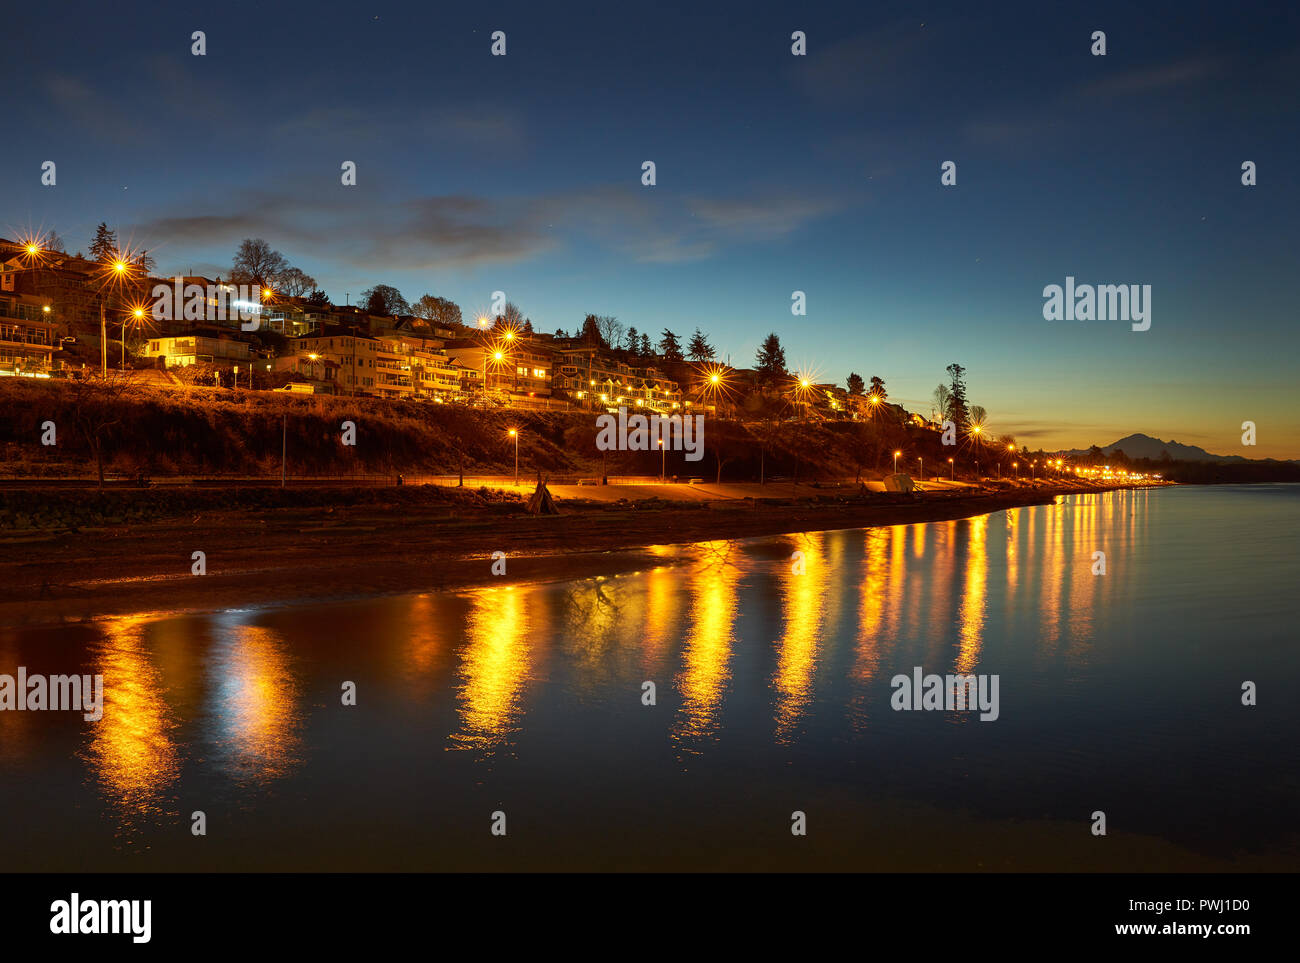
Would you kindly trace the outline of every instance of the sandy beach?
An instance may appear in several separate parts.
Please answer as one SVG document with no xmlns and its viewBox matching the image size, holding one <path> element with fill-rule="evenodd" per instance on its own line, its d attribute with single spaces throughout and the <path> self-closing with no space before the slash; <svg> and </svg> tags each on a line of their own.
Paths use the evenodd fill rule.
<svg viewBox="0 0 1300 963">
<path fill-rule="evenodd" d="M 613 574 L 663 562 L 650 546 L 964 518 L 1019 506 L 1047 503 L 1062 494 L 1106 490 L 1075 481 L 992 492 L 937 484 L 915 495 L 885 495 L 874 482 L 866 495 L 852 487 L 776 484 L 607 486 L 553 486 L 561 515 L 536 516 L 523 513 L 521 502 L 531 487 L 491 492 L 497 503 L 468 507 L 429 485 L 427 503 L 408 501 L 420 488 L 407 488 L 408 504 L 333 504 L 289 507 L 204 510 L 167 519 L 55 530 L 5 531 L 0 537 L 0 625 L 79 621 L 138 612 L 175 612 L 450 589 L 493 581 L 492 552 L 505 552 L 508 581 L 549 580 Z M 207 574 L 193 575 L 195 552 L 202 552 Z"/>
</svg>

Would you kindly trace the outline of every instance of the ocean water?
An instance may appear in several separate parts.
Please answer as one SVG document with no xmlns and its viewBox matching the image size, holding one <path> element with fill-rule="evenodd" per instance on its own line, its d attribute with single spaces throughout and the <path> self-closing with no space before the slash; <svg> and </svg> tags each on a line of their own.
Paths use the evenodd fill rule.
<svg viewBox="0 0 1300 963">
<path fill-rule="evenodd" d="M 106 706 L 98 723 L 76 712 L 0 711 L 0 866 L 37 870 L 587 870 L 591 869 L 1078 870 L 1300 869 L 1300 708 L 1297 703 L 1300 485 L 1160 489 L 1064 496 L 1055 503 L 956 521 L 651 548 L 644 569 L 603 578 L 516 584 L 505 577 L 466 591 L 196 614 L 152 613 L 142 586 L 139 615 L 74 625 L 0 629 L 0 673 L 102 673 Z M 892 679 L 921 672 L 997 677 L 997 719 L 969 711 L 897 711 Z M 1257 687 L 1257 705 L 1242 705 L 1246 682 Z"/>
</svg>

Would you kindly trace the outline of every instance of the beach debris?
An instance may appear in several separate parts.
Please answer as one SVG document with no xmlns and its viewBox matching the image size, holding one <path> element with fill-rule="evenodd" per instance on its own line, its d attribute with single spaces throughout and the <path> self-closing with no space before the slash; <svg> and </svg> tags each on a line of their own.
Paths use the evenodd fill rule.
<svg viewBox="0 0 1300 963">
<path fill-rule="evenodd" d="M 883 481 L 884 487 L 887 492 L 892 492 L 911 493 L 914 489 L 914 484 L 912 479 L 906 474 L 902 473 L 886 475 Z"/>
<path fill-rule="evenodd" d="M 526 511 L 530 514 L 543 514 L 556 515 L 561 514 L 546 484 L 546 479 L 539 478 L 537 485 L 526 506 Z"/>
</svg>

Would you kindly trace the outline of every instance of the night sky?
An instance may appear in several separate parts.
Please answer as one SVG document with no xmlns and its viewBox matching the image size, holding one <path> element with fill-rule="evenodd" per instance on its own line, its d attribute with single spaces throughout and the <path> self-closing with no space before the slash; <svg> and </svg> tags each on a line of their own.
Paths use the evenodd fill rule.
<svg viewBox="0 0 1300 963">
<path fill-rule="evenodd" d="M 759 340 L 777 330 L 790 363 L 842 384 L 850 371 L 885 377 L 892 399 L 929 414 L 931 392 L 952 360 L 967 366 L 971 400 L 988 408 L 990 429 L 1048 449 L 1108 443 L 1135 431 L 1246 457 L 1300 458 L 1295 361 L 1300 13 L 1237 5 L 1023 4 L 989 12 L 983 4 L 731 4 L 453 5 L 424 3 L 273 4 L 11 5 L 3 20 L 9 69 L 0 170 L 0 235 L 57 229 L 70 251 L 84 250 L 101 219 L 132 243 L 153 249 L 159 273 L 226 274 L 239 239 L 261 235 L 341 302 L 375 283 L 452 298 L 472 317 L 502 289 L 542 331 L 577 328 L 586 313 L 611 314 L 645 332 L 704 330 L 733 364 L 750 367 Z M 1044 321 L 1042 289 L 1070 275 L 1082 283 L 1152 285 L 1152 328 L 1138 334 L 1125 321 Z M 1258 423 L 1258 448 L 1241 447 L 1242 421 Z M 808 56 L 791 56 L 791 31 L 807 33 Z M 491 32 L 506 31 L 507 56 L 490 56 Z M 357 187 L 340 185 L 340 164 L 357 162 Z M 940 164 L 957 162 L 957 187 L 940 185 Z M 793 290 L 807 292 L 807 317 L 790 315 Z M 43 161 L 57 162 L 57 187 L 40 186 Z M 1107 56 L 1090 55 L 1092 31 L 1107 32 Z M 206 31 L 207 56 L 191 56 L 192 31 Z M 1242 186 L 1241 163 L 1255 161 L 1259 186 Z M 641 186 L 641 163 L 656 162 L 657 186 Z"/>
</svg>

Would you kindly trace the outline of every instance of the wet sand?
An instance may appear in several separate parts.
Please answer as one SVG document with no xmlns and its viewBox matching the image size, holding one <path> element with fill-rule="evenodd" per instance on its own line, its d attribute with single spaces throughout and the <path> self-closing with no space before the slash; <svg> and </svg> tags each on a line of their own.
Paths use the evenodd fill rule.
<svg viewBox="0 0 1300 963">
<path fill-rule="evenodd" d="M 642 498 L 614 503 L 561 499 L 561 515 L 541 516 L 448 508 L 447 504 L 389 506 L 365 505 L 202 512 L 191 517 L 48 533 L 7 531 L 0 539 L 0 626 L 79 621 L 133 613 L 196 611 L 451 589 L 494 581 L 492 552 L 506 552 L 506 580 L 512 582 L 590 577 L 664 564 L 664 555 L 650 546 L 955 519 L 1052 501 L 1058 495 L 1112 489 L 1074 484 L 990 493 L 936 492 L 912 496 L 823 492 L 815 498 L 669 501 L 653 497 L 654 486 L 641 489 Z M 194 552 L 205 553 L 206 575 L 192 574 Z"/>
</svg>

